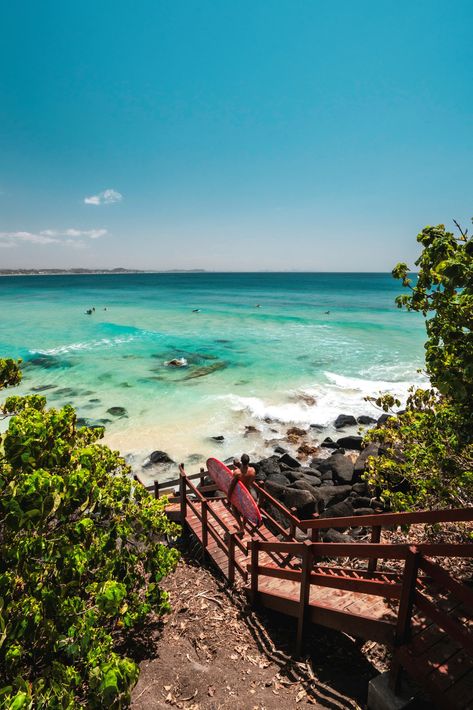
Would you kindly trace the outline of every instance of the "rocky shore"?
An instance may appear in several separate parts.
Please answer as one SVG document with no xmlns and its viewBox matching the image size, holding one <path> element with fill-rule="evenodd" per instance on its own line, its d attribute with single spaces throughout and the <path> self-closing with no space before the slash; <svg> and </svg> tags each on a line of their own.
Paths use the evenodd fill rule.
<svg viewBox="0 0 473 710">
<path fill-rule="evenodd" d="M 314 514 L 329 518 L 366 515 L 384 512 L 383 502 L 373 496 L 363 478 L 370 456 L 378 456 L 379 446 L 373 443 L 363 446 L 363 431 L 384 422 L 387 415 L 382 415 L 378 419 L 365 415 L 356 418 L 348 414 L 339 414 L 332 427 L 340 436 L 321 438 L 323 434 L 318 427 L 307 428 L 291 427 L 286 430 L 285 437 L 274 441 L 274 454 L 264 457 L 251 456 L 251 465 L 256 469 L 256 482 L 275 499 L 282 503 L 300 519 L 310 519 Z M 346 542 L 362 538 L 366 531 L 361 527 L 350 528 L 349 534 L 341 529 L 328 528 L 321 533 L 321 540 L 333 542 Z M 145 463 L 148 475 L 173 464 L 169 456 L 163 451 L 153 451 Z M 287 520 L 274 504 L 266 499 L 259 501 L 260 506 L 282 525 L 287 528 Z M 246 426 L 248 437 L 259 431 L 253 426 Z M 224 439 L 223 435 L 212 437 L 217 445 Z M 357 433 L 347 433 L 347 429 L 352 431 L 358 426 Z M 230 465 L 234 459 L 230 458 L 224 462 Z"/>
</svg>

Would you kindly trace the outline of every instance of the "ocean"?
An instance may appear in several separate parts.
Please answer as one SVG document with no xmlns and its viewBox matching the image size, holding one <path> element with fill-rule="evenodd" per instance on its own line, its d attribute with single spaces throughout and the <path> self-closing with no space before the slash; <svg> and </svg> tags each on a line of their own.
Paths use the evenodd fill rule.
<svg viewBox="0 0 473 710">
<path fill-rule="evenodd" d="M 321 427 L 310 431 L 315 443 L 333 432 L 333 421 L 339 413 L 379 415 L 364 397 L 390 391 L 404 400 L 409 386 L 426 380 L 418 371 L 423 365 L 424 320 L 417 314 L 399 310 L 393 301 L 403 288 L 388 274 L 324 273 L 150 273 L 142 274 L 59 275 L 0 277 L 0 356 L 24 359 L 24 379 L 16 393 L 42 392 L 54 408 L 70 402 L 83 420 L 106 425 L 105 442 L 126 456 L 137 471 L 151 450 L 165 450 L 174 460 L 196 465 L 210 454 L 223 459 L 245 451 L 255 456 L 270 454 L 291 425 L 308 428 L 312 423 Z M 182 368 L 166 365 L 170 360 L 182 361 Z M 3 399 L 12 391 L 3 391 Z"/>
</svg>

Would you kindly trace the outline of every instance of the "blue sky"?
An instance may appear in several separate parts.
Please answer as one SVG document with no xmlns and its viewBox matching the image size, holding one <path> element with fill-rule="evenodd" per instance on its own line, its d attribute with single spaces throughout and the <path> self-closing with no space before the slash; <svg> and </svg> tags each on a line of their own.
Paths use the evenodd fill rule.
<svg viewBox="0 0 473 710">
<path fill-rule="evenodd" d="M 0 32 L 0 267 L 65 267 L 204 268 L 222 270 L 287 270 L 384 271 L 400 260 L 413 261 L 417 251 L 415 235 L 426 224 L 468 220 L 473 214 L 473 46 L 471 41 L 472 1 L 370 0 L 329 2 L 316 0 L 138 0 L 83 0 L 76 2 L 27 0 L 3 5 Z"/>
</svg>

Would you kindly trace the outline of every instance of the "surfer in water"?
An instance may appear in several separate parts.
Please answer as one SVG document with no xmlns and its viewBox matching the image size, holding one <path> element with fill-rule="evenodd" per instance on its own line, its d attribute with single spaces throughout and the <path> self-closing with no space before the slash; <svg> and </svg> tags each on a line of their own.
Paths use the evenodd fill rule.
<svg viewBox="0 0 473 710">
<path fill-rule="evenodd" d="M 238 481 L 242 482 L 256 502 L 257 498 L 256 492 L 253 487 L 256 473 L 255 469 L 249 465 L 250 460 L 248 454 L 242 454 L 240 461 L 236 459 L 234 461 L 235 468 L 233 474 L 233 478 L 230 484 L 226 499 L 230 500 Z M 244 533 L 243 519 L 239 511 L 232 504 L 232 511 L 240 527 L 240 534 Z"/>
</svg>

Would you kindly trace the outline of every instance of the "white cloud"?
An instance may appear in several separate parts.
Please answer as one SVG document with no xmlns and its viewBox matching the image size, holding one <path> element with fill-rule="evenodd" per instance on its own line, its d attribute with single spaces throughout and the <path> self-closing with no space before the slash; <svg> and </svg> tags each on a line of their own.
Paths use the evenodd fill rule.
<svg viewBox="0 0 473 710">
<path fill-rule="evenodd" d="M 97 194 L 84 198 L 84 203 L 98 206 L 104 204 L 111 204 L 121 202 L 123 198 L 123 195 L 117 191 L 112 189 L 107 189 Z"/>
<path fill-rule="evenodd" d="M 97 239 L 107 234 L 107 230 L 103 229 L 81 230 L 73 228 L 63 230 L 52 230 L 48 229 L 37 232 L 15 231 L 17 232 L 0 232 L 0 247 L 8 248 L 17 246 L 22 243 L 27 243 L 37 245 L 57 244 L 76 247 L 85 245 L 84 241 L 78 241 L 85 238 L 92 239 Z"/>
</svg>

